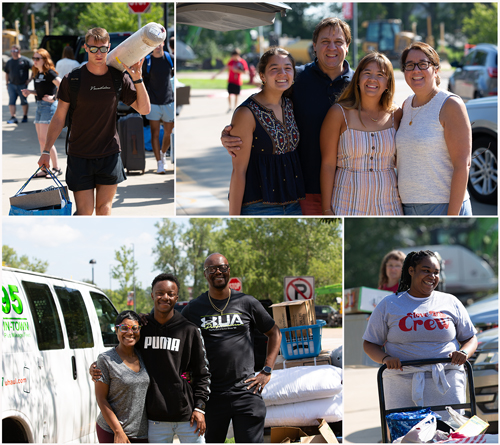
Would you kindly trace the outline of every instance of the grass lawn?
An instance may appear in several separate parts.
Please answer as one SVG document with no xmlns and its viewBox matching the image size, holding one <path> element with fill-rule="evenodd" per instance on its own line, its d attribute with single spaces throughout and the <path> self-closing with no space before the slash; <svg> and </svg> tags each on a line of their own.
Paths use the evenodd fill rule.
<svg viewBox="0 0 500 445">
<path fill-rule="evenodd" d="M 191 87 L 193 89 L 220 89 L 227 90 L 227 79 L 208 79 L 186 78 L 179 78 L 178 80 L 184 84 Z M 241 89 L 245 89 L 256 88 L 252 85 L 244 84 Z"/>
</svg>

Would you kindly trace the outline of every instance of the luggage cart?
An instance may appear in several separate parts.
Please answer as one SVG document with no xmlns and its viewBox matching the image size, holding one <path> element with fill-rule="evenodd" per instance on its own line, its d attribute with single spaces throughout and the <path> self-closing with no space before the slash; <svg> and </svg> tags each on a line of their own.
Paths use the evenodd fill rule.
<svg viewBox="0 0 500 445">
<path fill-rule="evenodd" d="M 382 433 L 382 443 L 391 443 L 393 439 L 389 442 L 388 431 L 386 420 L 386 415 L 397 412 L 413 411 L 417 411 L 423 408 L 429 408 L 435 411 L 441 411 L 446 410 L 446 405 L 454 409 L 470 409 L 471 416 L 476 415 L 476 405 L 473 379 L 472 366 L 467 360 L 464 365 L 467 375 L 467 384 L 469 392 L 469 403 L 436 405 L 426 407 L 418 406 L 414 406 L 387 410 L 385 407 L 385 398 L 383 390 L 383 384 L 382 373 L 388 367 L 384 364 L 380 367 L 377 376 L 377 381 L 379 396 L 380 413 Z M 443 358 L 441 359 L 428 359 L 405 361 L 401 362 L 402 366 L 416 366 L 443 363 L 451 363 L 451 358 Z M 444 423 L 438 419 L 438 426 Z"/>
</svg>

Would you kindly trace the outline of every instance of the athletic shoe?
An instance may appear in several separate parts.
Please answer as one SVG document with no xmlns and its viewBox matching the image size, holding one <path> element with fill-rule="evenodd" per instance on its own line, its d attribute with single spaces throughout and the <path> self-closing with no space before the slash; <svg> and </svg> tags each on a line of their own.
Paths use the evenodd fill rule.
<svg viewBox="0 0 500 445">
<path fill-rule="evenodd" d="M 23 123 L 27 123 L 28 122 L 28 118 L 25 114 L 25 116 L 23 116 L 23 118 L 21 122 Z"/>
<path fill-rule="evenodd" d="M 18 124 L 18 122 L 17 118 L 13 116 L 13 117 L 6 122 L 9 124 Z"/>
<path fill-rule="evenodd" d="M 165 174 L 165 172 L 164 165 L 162 160 L 158 160 L 160 161 L 157 161 L 158 166 L 157 169 L 157 174 Z"/>
</svg>

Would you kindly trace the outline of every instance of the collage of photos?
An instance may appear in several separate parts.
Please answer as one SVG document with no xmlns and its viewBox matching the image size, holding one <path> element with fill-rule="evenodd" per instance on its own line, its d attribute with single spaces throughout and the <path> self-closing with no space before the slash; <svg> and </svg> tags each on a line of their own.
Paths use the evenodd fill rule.
<svg viewBox="0 0 500 445">
<path fill-rule="evenodd" d="M 2 156 L 1 169 L 2 297 L 1 378 L 2 443 L 498 443 L 498 200 L 497 175 L 498 2 L 205 2 L 131 3 L 111 2 L 2 2 Z"/>
</svg>

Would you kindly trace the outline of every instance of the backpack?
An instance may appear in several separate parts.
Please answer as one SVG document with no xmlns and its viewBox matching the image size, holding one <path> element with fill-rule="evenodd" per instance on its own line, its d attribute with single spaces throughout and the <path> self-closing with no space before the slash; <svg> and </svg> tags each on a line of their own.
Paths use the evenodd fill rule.
<svg viewBox="0 0 500 445">
<path fill-rule="evenodd" d="M 152 57 L 152 56 L 150 53 L 147 57 L 146 55 L 146 74 L 149 75 L 151 67 L 152 61 L 151 63 Z M 164 55 L 170 64 L 173 70 L 174 65 L 171 57 L 169 53 L 165 51 L 164 50 Z"/>
<path fill-rule="evenodd" d="M 75 109 L 76 110 L 78 93 L 80 88 L 81 80 L 81 67 L 73 69 L 68 75 L 70 103 L 68 112 L 66 116 L 65 127 L 67 127 L 67 132 L 65 144 L 65 149 L 67 155 L 68 153 L 68 144 L 72 121 L 72 116 Z M 123 81 L 123 73 L 115 68 L 110 66 L 107 67 L 111 74 L 117 100 L 118 101 L 122 91 Z"/>
</svg>

